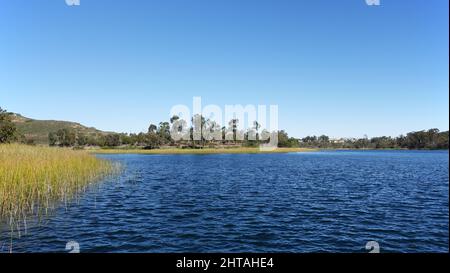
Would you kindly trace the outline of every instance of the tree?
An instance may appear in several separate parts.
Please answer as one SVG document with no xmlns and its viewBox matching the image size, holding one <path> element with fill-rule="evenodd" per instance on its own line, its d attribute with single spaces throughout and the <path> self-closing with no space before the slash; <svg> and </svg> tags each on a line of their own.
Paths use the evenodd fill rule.
<svg viewBox="0 0 450 273">
<path fill-rule="evenodd" d="M 49 142 L 49 146 L 56 146 L 58 143 L 58 137 L 56 133 L 54 132 L 50 132 L 48 136 Z"/>
<path fill-rule="evenodd" d="M 239 121 L 239 119 L 232 119 L 229 123 L 230 130 L 233 132 L 233 139 L 236 144 L 237 138 L 237 132 Z"/>
<path fill-rule="evenodd" d="M 279 131 L 278 132 L 278 147 L 286 147 L 290 148 L 299 147 L 299 144 L 297 139 L 293 138 L 289 138 L 288 133 L 283 130 Z"/>
<path fill-rule="evenodd" d="M 10 117 L 10 114 L 8 113 L 0 107 L 0 143 L 9 143 L 17 140 L 17 129 L 15 125 L 12 121 Z"/>
<path fill-rule="evenodd" d="M 149 134 L 141 133 L 143 132 L 139 133 L 139 134 L 135 136 L 137 145 L 140 146 L 145 146 L 147 141 L 147 135 Z"/>
<path fill-rule="evenodd" d="M 125 133 L 121 134 L 120 135 L 120 141 L 122 145 L 134 145 L 133 140 L 131 136 Z"/>
<path fill-rule="evenodd" d="M 322 135 L 318 137 L 318 141 L 323 144 L 325 144 L 329 143 L 329 137 L 325 135 Z"/>
<path fill-rule="evenodd" d="M 170 138 L 172 143 L 176 143 L 178 145 L 177 146 L 185 141 L 190 140 L 189 127 L 188 129 L 187 122 L 183 119 L 171 119 L 173 123 L 170 129 Z"/>
<path fill-rule="evenodd" d="M 152 149 L 159 148 L 162 143 L 162 139 L 161 138 L 158 134 L 154 133 L 148 133 L 145 140 L 146 147 L 145 145 L 145 149 Z"/>
<path fill-rule="evenodd" d="M 155 133 L 157 130 L 157 126 L 153 124 L 150 124 L 148 131 L 148 133 Z"/>
<path fill-rule="evenodd" d="M 395 148 L 397 145 L 397 141 L 394 139 L 390 137 L 384 136 L 380 137 L 375 137 L 370 139 L 370 143 L 372 144 L 371 148 L 378 148 L 376 149 L 385 148 Z"/>
<path fill-rule="evenodd" d="M 171 117 L 170 122 L 172 124 L 176 121 L 180 119 L 180 117 L 176 115 L 175 115 Z"/>
<path fill-rule="evenodd" d="M 170 125 L 169 122 L 160 122 L 159 127 L 157 131 L 157 133 L 163 143 L 163 144 L 172 142 L 171 141 L 170 129 Z"/>
<path fill-rule="evenodd" d="M 445 131 L 447 132 L 441 132 L 438 134 L 437 141 L 437 149 L 449 149 L 449 131 Z"/>
<path fill-rule="evenodd" d="M 86 146 L 88 143 L 88 138 L 87 136 L 82 134 L 78 134 L 77 139 L 77 145 L 80 146 Z"/>
<path fill-rule="evenodd" d="M 63 147 L 67 147 L 74 146 L 76 143 L 76 132 L 71 129 L 65 128 L 57 131 L 56 134 L 58 141 L 59 145 Z"/>
<path fill-rule="evenodd" d="M 87 145 L 94 146 L 99 146 L 99 138 L 98 134 L 94 135 L 89 135 L 87 139 Z"/>
<path fill-rule="evenodd" d="M 259 130 L 261 127 L 261 126 L 258 121 L 254 121 L 253 123 L 255 131 L 256 131 L 256 139 L 254 140 L 259 140 Z"/>
<path fill-rule="evenodd" d="M 105 136 L 105 141 L 104 145 L 110 147 L 120 146 L 120 136 L 117 134 L 109 134 Z"/>
<path fill-rule="evenodd" d="M 194 149 L 195 147 L 195 141 L 197 140 L 201 141 L 200 142 L 201 147 L 203 147 L 203 127 L 206 121 L 204 117 L 202 115 L 198 114 L 197 114 L 192 117 L 192 122 L 193 126 L 192 131 L 192 138 Z"/>
</svg>

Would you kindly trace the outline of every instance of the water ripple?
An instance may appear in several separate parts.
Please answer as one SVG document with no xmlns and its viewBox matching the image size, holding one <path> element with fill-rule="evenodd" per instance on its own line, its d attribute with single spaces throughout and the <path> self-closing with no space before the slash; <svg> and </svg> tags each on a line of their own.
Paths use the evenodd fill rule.
<svg viewBox="0 0 450 273">
<path fill-rule="evenodd" d="M 78 202 L 65 209 L 58 210 L 41 225 L 29 228 L 27 235 L 15 240 L 13 250 L 19 252 L 64 252 L 66 242 L 73 240 L 78 241 L 82 252 L 323 252 L 364 252 L 366 241 L 377 240 L 383 252 L 448 252 L 449 201 L 448 196 L 448 152 L 430 152 L 382 151 L 376 152 L 325 152 L 301 154 L 243 155 L 172 156 L 114 155 L 101 156 L 123 163 L 126 168 L 121 178 L 105 182 L 87 191 Z"/>
</svg>

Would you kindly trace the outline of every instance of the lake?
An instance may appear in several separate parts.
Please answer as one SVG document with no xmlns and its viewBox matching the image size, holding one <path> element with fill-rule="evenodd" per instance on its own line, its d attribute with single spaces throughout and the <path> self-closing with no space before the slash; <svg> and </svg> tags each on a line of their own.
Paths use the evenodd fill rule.
<svg viewBox="0 0 450 273">
<path fill-rule="evenodd" d="M 13 252 L 65 252 L 66 242 L 73 240 L 79 244 L 81 252 L 275 252 L 367 252 L 365 246 L 368 241 L 377 241 L 382 252 L 449 252 L 449 151 L 324 151 L 320 152 L 284 154 L 184 155 L 99 155 L 99 157 L 121 162 L 125 169 L 120 177 L 105 181 L 83 193 L 76 203 L 58 209 L 40 225 L 29 228 L 28 234 L 14 241 Z"/>
</svg>

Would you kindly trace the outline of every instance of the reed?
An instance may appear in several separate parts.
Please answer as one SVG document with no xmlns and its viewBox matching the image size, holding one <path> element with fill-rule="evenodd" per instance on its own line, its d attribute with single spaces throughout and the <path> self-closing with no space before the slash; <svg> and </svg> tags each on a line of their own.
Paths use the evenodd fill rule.
<svg viewBox="0 0 450 273">
<path fill-rule="evenodd" d="M 84 151 L 76 151 L 68 149 L 30 146 L 15 144 L 2 144 L 0 148 L 0 227 L 8 223 L 12 232 L 15 230 L 20 232 L 21 226 L 26 228 L 26 221 L 28 216 L 38 216 L 46 214 L 55 204 L 68 201 L 82 191 L 90 184 L 103 178 L 117 171 L 117 165 L 105 160 L 100 159 Z"/>
</svg>

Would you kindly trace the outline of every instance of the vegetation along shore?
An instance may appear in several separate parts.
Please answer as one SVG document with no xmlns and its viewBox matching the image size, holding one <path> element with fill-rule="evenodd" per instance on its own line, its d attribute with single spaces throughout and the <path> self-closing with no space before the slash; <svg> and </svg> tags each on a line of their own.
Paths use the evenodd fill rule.
<svg viewBox="0 0 450 273">
<path fill-rule="evenodd" d="M 269 150 L 265 151 L 258 148 L 244 147 L 238 148 L 215 148 L 193 149 L 180 149 L 176 148 L 162 149 L 101 149 L 93 149 L 89 151 L 97 154 L 249 154 L 272 153 L 284 153 L 307 152 L 316 151 L 319 149 L 303 148 L 278 148 L 274 150 Z"/>
<path fill-rule="evenodd" d="M 177 122 L 183 121 L 175 115 L 168 121 L 164 121 L 157 124 L 150 124 L 146 132 L 134 133 L 123 133 L 107 132 L 73 122 L 49 120 L 35 120 L 18 114 L 5 112 L 0 109 L 0 142 L 17 142 L 21 143 L 75 148 L 80 149 L 143 149 L 147 150 L 168 149 L 181 149 L 185 151 L 171 153 L 206 153 L 193 150 L 200 149 L 215 149 L 224 150 L 230 148 L 240 148 L 234 152 L 251 151 L 246 148 L 256 148 L 269 141 L 262 140 L 261 136 L 267 134 L 255 120 L 253 127 L 242 130 L 237 129 L 240 121 L 236 119 L 230 121 L 227 126 L 222 126 L 202 117 L 198 117 L 202 125 L 211 124 L 222 133 L 223 140 L 194 139 L 179 141 L 174 141 L 171 136 L 171 130 Z M 449 149 L 449 131 L 441 132 L 437 129 L 428 129 L 426 130 L 410 132 L 396 137 L 387 136 L 352 138 L 332 138 L 326 135 L 315 135 L 298 138 L 290 137 L 285 130 L 278 131 L 278 148 L 340 149 Z M 256 136 L 256 140 L 252 140 L 250 136 Z M 157 153 L 169 153 L 168 151 L 161 151 Z M 237 138 L 238 134 L 244 138 Z M 191 132 L 195 129 L 190 127 Z M 156 153 L 154 152 L 142 152 L 146 153 Z"/>
<path fill-rule="evenodd" d="M 69 149 L 21 145 L 23 144 L 0 144 L 0 227 L 10 226 L 11 231 L 19 231 L 26 227 L 27 218 L 31 216 L 39 216 L 45 214 L 58 202 L 66 202 L 77 196 L 81 192 L 91 183 L 99 180 L 117 171 L 118 166 L 106 160 L 99 159 L 85 151 L 76 151 Z"/>
</svg>

